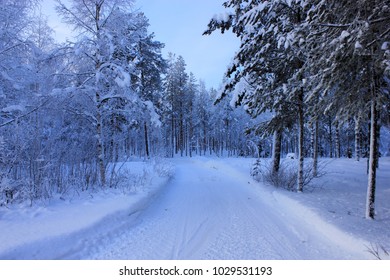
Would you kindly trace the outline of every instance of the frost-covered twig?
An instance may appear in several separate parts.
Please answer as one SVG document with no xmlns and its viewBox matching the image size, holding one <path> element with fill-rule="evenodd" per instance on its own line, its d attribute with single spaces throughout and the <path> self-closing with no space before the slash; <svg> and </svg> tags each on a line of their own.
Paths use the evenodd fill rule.
<svg viewBox="0 0 390 280">
<path fill-rule="evenodd" d="M 373 255 L 376 259 L 381 260 L 383 259 L 383 255 L 388 256 L 390 256 L 390 252 L 382 245 L 377 244 L 377 243 L 375 244 L 371 242 L 369 246 L 366 246 L 368 252 Z"/>
</svg>

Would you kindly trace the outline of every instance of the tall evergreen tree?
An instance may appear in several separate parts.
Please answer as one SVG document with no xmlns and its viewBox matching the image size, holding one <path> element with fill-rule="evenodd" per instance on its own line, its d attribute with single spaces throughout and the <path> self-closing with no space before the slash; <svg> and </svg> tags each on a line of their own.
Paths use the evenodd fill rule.
<svg viewBox="0 0 390 280">
<path fill-rule="evenodd" d="M 134 48 L 137 58 L 134 64 L 134 73 L 132 73 L 132 87 L 144 103 L 144 117 L 142 121 L 143 125 L 145 149 L 145 153 L 148 158 L 150 155 L 151 143 L 150 139 L 153 133 L 152 128 L 160 126 L 161 103 L 163 90 L 163 86 L 162 75 L 166 72 L 167 64 L 161 53 L 164 46 L 163 43 L 154 40 L 154 34 L 150 34 L 146 31 L 149 24 L 144 14 L 140 13 L 137 17 L 139 24 L 134 28 L 138 30 L 143 29 L 141 36 Z"/>
<path fill-rule="evenodd" d="M 234 13 L 222 19 L 214 18 L 208 24 L 209 29 L 203 34 L 209 34 L 218 28 L 223 32 L 231 28 L 241 41 L 241 46 L 226 74 L 228 78 L 220 98 L 224 97 L 243 81 L 247 82 L 251 87 L 244 87 L 235 100 L 237 105 L 244 105 L 248 113 L 254 117 L 269 111 L 274 112 L 273 118 L 266 123 L 259 124 L 255 131 L 264 134 L 274 134 L 274 160 L 273 169 L 275 173 L 279 169 L 281 137 L 283 129 L 292 125 L 295 119 L 299 119 L 299 152 L 298 191 L 303 191 L 303 163 L 304 153 L 303 149 L 304 113 L 304 92 L 305 74 L 304 67 L 306 60 L 304 52 L 306 27 L 304 23 L 304 12 L 305 6 L 299 1 L 285 1 L 276 0 L 272 1 L 228 1 L 224 2 L 224 7 L 234 9 Z"/>
<path fill-rule="evenodd" d="M 311 65 L 317 69 L 318 73 L 313 80 L 316 84 L 313 88 L 312 94 L 320 93 L 323 106 L 325 112 L 331 110 L 335 111 L 336 117 L 341 119 L 356 118 L 356 137 L 358 137 L 361 118 L 369 113 L 371 117 L 370 124 L 371 128 L 370 137 L 370 162 L 367 192 L 367 201 L 366 218 L 374 218 L 375 206 L 376 169 L 378 158 L 378 122 L 383 106 L 389 103 L 388 80 L 389 46 L 390 32 L 388 24 L 390 17 L 390 2 L 386 0 L 382 1 L 317 1 L 310 12 L 309 22 L 312 28 L 310 39 L 312 43 L 311 50 Z M 356 153 L 359 153 L 359 148 L 356 148 Z"/>
<path fill-rule="evenodd" d="M 172 156 L 180 151 L 181 155 L 183 155 L 185 150 L 184 141 L 184 119 L 186 100 L 186 88 L 188 80 L 188 75 L 186 72 L 186 64 L 182 56 L 177 57 L 171 53 L 168 59 L 168 68 L 165 80 L 165 92 L 164 96 L 165 110 L 165 123 L 169 128 L 165 138 L 170 149 L 169 155 Z"/>
</svg>

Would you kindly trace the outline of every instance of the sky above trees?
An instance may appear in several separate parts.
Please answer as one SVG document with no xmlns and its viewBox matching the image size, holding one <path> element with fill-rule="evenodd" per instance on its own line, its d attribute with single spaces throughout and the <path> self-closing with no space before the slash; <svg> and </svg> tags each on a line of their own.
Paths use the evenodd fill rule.
<svg viewBox="0 0 390 280">
<path fill-rule="evenodd" d="M 166 56 L 170 52 L 183 56 L 186 62 L 188 71 L 193 72 L 196 77 L 205 81 L 207 87 L 211 87 L 218 88 L 223 77 L 226 69 L 239 45 L 239 41 L 234 35 L 229 32 L 223 34 L 215 33 L 210 36 L 202 36 L 202 34 L 207 28 L 208 21 L 216 14 L 226 12 L 222 4 L 225 0 L 199 0 L 195 1 L 189 0 L 136 0 L 134 8 L 144 12 L 150 23 L 150 31 L 155 33 L 156 39 L 166 45 L 162 52 Z M 42 0 L 43 6 L 42 12 L 48 16 L 48 23 L 54 30 L 56 39 L 62 41 L 71 38 L 71 28 L 62 23 L 60 17 L 57 16 L 54 10 L 56 2 L 52 0 Z"/>
</svg>

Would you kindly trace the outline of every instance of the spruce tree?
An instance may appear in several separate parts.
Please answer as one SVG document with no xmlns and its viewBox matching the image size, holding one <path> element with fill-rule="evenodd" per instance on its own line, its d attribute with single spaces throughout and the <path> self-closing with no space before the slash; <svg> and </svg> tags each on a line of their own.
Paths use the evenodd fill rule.
<svg viewBox="0 0 390 280">
<path fill-rule="evenodd" d="M 386 0 L 376 1 L 316 1 L 310 12 L 309 22 L 311 29 L 310 42 L 312 42 L 310 55 L 312 67 L 319 72 L 311 79 L 314 83 L 312 93 L 319 95 L 324 113 L 332 111 L 335 118 L 343 120 L 354 117 L 356 125 L 356 137 L 358 137 L 362 117 L 370 115 L 370 139 L 369 174 L 367 190 L 366 218 L 374 218 L 375 212 L 375 201 L 376 169 L 378 158 L 378 122 L 382 109 L 389 104 L 388 81 L 389 73 L 388 69 L 390 46 L 389 48 L 390 32 L 388 23 L 390 18 L 390 1 Z M 359 139 L 356 139 L 356 154 L 359 153 L 358 143 Z"/>
</svg>

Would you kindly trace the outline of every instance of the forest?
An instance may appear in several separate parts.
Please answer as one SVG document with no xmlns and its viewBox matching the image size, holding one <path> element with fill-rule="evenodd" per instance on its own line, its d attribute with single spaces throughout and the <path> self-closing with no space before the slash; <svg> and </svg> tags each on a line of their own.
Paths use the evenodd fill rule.
<svg viewBox="0 0 390 280">
<path fill-rule="evenodd" d="M 390 121 L 390 0 L 363 1 L 285 0 L 229 0 L 224 3 L 227 12 L 205 21 L 205 36 L 215 32 L 233 32 L 241 41 L 240 47 L 227 70 L 219 89 L 210 88 L 187 69 L 185 59 L 179 54 L 161 55 L 165 44 L 156 40 L 145 14 L 133 8 L 134 0 L 104 0 L 70 1 L 69 5 L 57 0 L 57 13 L 77 34 L 73 42 L 57 43 L 44 15 L 39 14 L 39 0 L 0 0 L 0 205 L 4 206 L 17 201 L 47 199 L 74 189 L 81 191 L 115 188 L 113 165 L 136 158 L 211 156 L 226 157 L 273 157 L 273 174 L 278 174 L 282 157 L 289 153 L 296 153 L 299 160 L 296 191 L 304 192 L 305 159 L 313 158 L 311 172 L 316 172 L 319 157 L 348 157 L 367 161 L 368 183 L 367 218 L 374 218 L 375 180 L 379 157 L 389 154 L 389 138 L 381 144 L 380 137 L 388 133 Z"/>
</svg>

